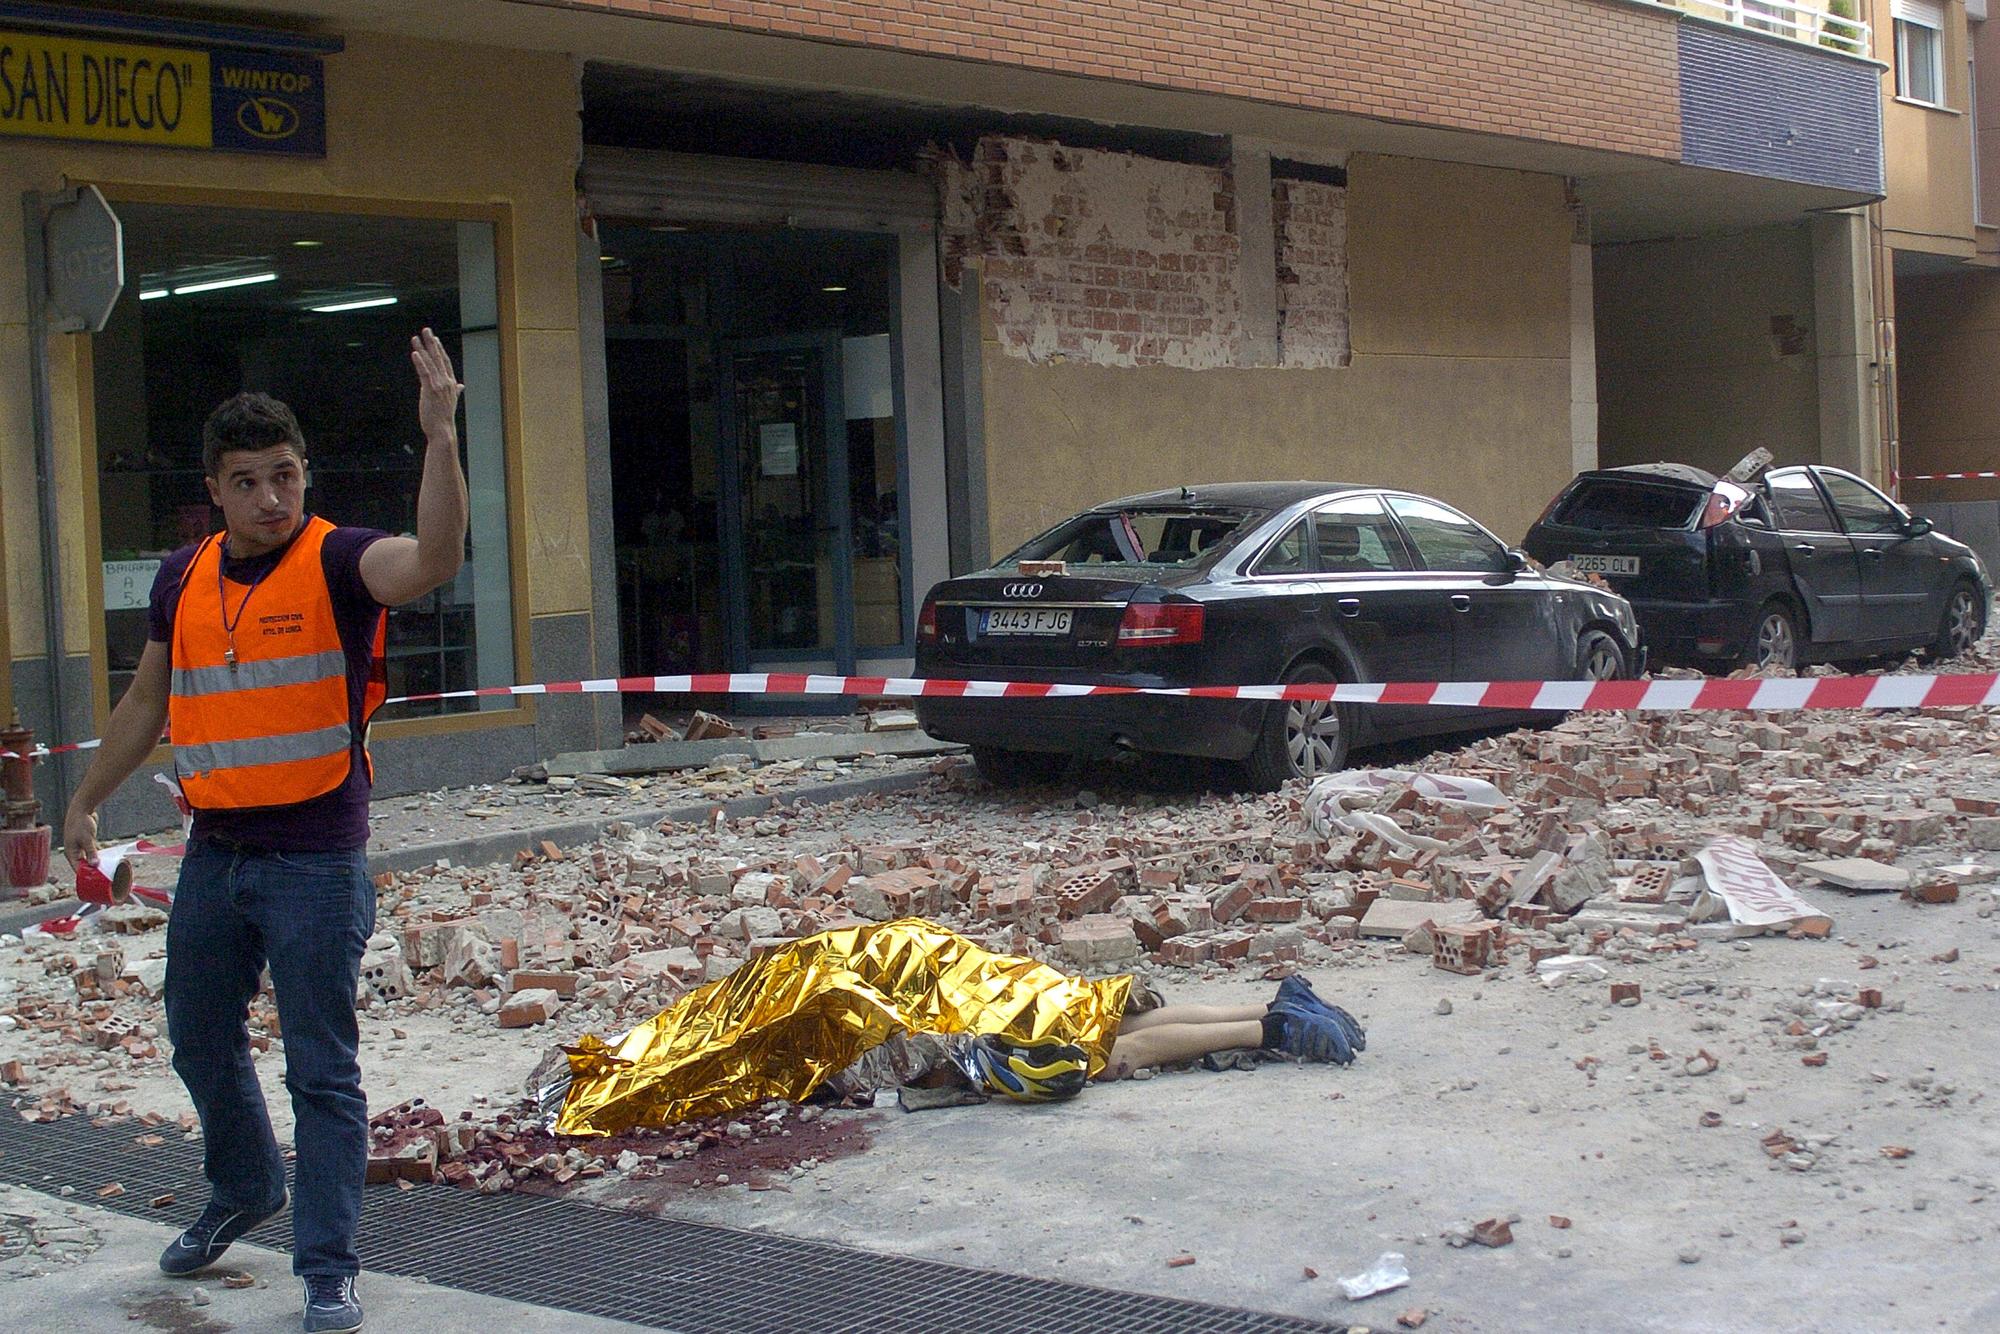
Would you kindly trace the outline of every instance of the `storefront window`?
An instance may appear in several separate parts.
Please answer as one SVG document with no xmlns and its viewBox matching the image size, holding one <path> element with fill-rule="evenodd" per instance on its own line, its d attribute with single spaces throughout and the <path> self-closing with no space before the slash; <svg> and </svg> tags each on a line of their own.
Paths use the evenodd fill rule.
<svg viewBox="0 0 2000 1334">
<path fill-rule="evenodd" d="M 452 583 L 389 613 L 387 667 L 390 696 L 511 683 L 515 669 L 494 232 L 492 223 L 122 203 L 128 276 L 125 296 L 92 347 L 108 680 L 114 704 L 128 684 L 147 636 L 147 597 L 161 557 L 221 526 L 203 485 L 200 430 L 213 406 L 241 390 L 267 391 L 292 406 L 304 431 L 311 477 L 307 509 L 334 522 L 413 534 L 423 449 L 408 339 L 419 327 L 433 327 L 450 351 L 466 386 L 461 434 L 472 508 L 467 561 Z M 505 705 L 494 699 L 390 707 L 384 718 Z"/>
</svg>

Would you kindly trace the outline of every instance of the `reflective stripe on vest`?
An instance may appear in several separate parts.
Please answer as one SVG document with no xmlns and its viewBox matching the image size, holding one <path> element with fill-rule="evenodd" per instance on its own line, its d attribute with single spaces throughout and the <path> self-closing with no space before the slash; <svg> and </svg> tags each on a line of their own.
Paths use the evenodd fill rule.
<svg viewBox="0 0 2000 1334">
<path fill-rule="evenodd" d="M 309 731 L 229 741 L 173 746 L 176 764 L 185 772 L 201 773 L 214 770 L 235 769 L 313 759 L 342 753 L 352 745 L 353 730 L 346 724 Z"/>
<path fill-rule="evenodd" d="M 317 518 L 309 519 L 275 566 L 254 587 L 221 578 L 221 534 L 202 544 L 183 576 L 172 636 L 169 730 L 177 775 L 189 803 L 198 810 L 243 810 L 295 805 L 333 791 L 346 781 L 352 769 L 355 729 L 346 656 L 323 566 L 323 544 L 334 525 Z M 385 694 L 372 674 L 364 692 L 361 726 Z M 378 617 L 372 644 L 379 656 L 383 623 Z"/>
<path fill-rule="evenodd" d="M 196 668 L 174 668 L 171 680 L 171 694 L 183 696 L 213 695 L 242 690 L 314 683 L 337 676 L 344 682 L 347 663 L 344 650 L 333 650 L 313 654 Z"/>
</svg>

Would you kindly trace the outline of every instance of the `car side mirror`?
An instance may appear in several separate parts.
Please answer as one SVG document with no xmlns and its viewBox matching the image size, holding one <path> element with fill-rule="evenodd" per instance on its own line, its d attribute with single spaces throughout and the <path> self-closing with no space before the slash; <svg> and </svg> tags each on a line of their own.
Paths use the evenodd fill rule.
<svg viewBox="0 0 2000 1334">
<path fill-rule="evenodd" d="M 1903 533 L 1910 538 L 1918 538 L 1926 535 L 1934 531 L 1935 527 L 1934 521 L 1928 517 L 1919 515 L 1912 515 L 1906 519 L 1903 525 Z"/>
<path fill-rule="evenodd" d="M 1488 575 L 1484 582 L 1490 585 L 1503 585 L 1512 581 L 1520 575 L 1532 568 L 1532 562 L 1525 552 L 1517 548 L 1508 548 L 1506 552 L 1506 561 L 1505 568 Z"/>
</svg>

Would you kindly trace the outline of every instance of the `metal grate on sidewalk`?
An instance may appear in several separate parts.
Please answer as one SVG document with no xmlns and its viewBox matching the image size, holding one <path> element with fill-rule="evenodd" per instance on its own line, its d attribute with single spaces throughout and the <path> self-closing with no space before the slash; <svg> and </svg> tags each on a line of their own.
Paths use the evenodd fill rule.
<svg viewBox="0 0 2000 1334">
<path fill-rule="evenodd" d="M 776 1334 L 863 1329 L 879 1334 L 1281 1334 L 1339 1328 L 1303 1319 L 869 1252 L 821 1242 L 659 1218 L 522 1194 L 485 1195 L 440 1185 L 401 1190 L 385 1185 L 366 1189 L 357 1243 L 367 1269 L 511 1300 L 693 1334 Z M 146 1130 L 134 1122 L 100 1129 L 81 1116 L 36 1125 L 0 1107 L 0 1179 L 53 1195 L 70 1186 L 75 1200 L 176 1227 L 192 1221 L 204 1196 L 199 1143 L 181 1140 L 170 1125 L 167 1144 L 147 1148 L 134 1142 Z M 290 1251 L 289 1214 L 249 1234 L 254 1244 Z M 180 1200 L 170 1208 L 152 1209 L 148 1201 L 172 1191 Z M 96 1191 L 113 1181 L 124 1193 L 101 1200 Z"/>
</svg>

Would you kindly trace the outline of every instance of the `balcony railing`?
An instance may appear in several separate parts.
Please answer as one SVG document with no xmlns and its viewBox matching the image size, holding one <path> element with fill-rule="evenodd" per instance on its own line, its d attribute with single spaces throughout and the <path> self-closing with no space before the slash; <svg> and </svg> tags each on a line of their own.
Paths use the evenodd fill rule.
<svg viewBox="0 0 2000 1334">
<path fill-rule="evenodd" d="M 1869 25 L 1863 20 L 1830 12 L 1825 4 L 1791 3 L 1786 0 L 1653 0 L 1686 14 L 1866 58 L 1871 52 Z M 1841 8 L 1860 9 L 1859 0 L 1851 0 Z"/>
</svg>

